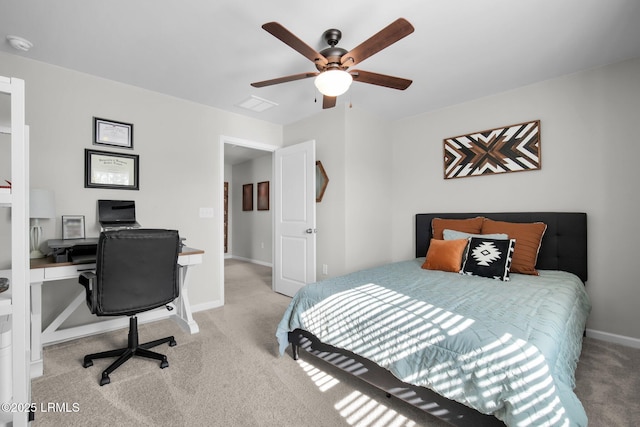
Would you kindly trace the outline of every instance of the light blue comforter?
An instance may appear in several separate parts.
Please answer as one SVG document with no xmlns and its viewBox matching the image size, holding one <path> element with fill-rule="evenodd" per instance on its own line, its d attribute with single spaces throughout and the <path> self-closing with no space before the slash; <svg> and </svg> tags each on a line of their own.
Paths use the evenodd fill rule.
<svg viewBox="0 0 640 427">
<path fill-rule="evenodd" d="M 574 391 L 574 373 L 582 347 L 582 336 L 591 306 L 581 280 L 572 274 L 558 271 L 541 271 L 539 276 L 512 274 L 509 282 L 421 269 L 424 258 L 394 263 L 307 285 L 294 296 L 276 332 L 282 354 L 288 345 L 288 332 L 300 328 L 313 334 L 323 342 L 361 355 L 387 369 L 402 381 L 431 389 L 446 397 L 501 419 L 509 426 L 587 426 L 587 417 Z"/>
</svg>

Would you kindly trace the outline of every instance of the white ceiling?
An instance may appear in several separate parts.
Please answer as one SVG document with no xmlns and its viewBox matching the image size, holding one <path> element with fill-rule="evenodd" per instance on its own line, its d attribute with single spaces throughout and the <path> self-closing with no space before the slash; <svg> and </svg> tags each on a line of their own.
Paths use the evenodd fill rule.
<svg viewBox="0 0 640 427">
<path fill-rule="evenodd" d="M 340 29 L 344 35 L 338 46 L 350 50 L 399 17 L 404 17 L 414 25 L 415 32 L 359 64 L 360 69 L 412 79 L 413 83 L 405 92 L 356 82 L 346 94 L 338 98 L 338 103 L 349 103 L 392 120 L 410 116 L 581 70 L 640 56 L 640 0 L 401 0 L 397 1 L 345 0 L 306 1 L 300 0 L 195 0 L 183 1 L 135 0 L 55 0 L 0 0 L 0 50 L 14 54 L 178 97 L 278 124 L 287 124 L 321 112 L 321 100 L 311 78 L 264 88 L 252 88 L 249 83 L 314 70 L 310 61 L 262 29 L 263 22 L 278 21 L 317 51 L 325 48 L 321 33 L 330 28 Z M 279 106 L 260 113 L 249 112 L 236 106 L 252 95 L 274 102 Z M 35 47 L 25 53 L 13 49 L 4 38 L 8 33 L 31 40 Z"/>
</svg>

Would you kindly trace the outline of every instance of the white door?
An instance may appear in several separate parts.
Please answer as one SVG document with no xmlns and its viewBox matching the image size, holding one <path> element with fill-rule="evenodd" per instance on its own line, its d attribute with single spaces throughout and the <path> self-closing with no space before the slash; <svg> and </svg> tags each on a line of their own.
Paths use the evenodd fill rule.
<svg viewBox="0 0 640 427">
<path fill-rule="evenodd" d="M 274 249 L 273 290 L 284 295 L 292 296 L 304 285 L 315 281 L 316 273 L 316 260 L 315 175 L 315 140 L 277 149 L 274 154 Z"/>
</svg>

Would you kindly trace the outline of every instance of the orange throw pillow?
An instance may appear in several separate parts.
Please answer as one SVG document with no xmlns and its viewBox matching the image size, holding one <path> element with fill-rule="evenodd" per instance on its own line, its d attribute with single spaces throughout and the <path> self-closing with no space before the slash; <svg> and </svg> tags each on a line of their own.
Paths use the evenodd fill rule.
<svg viewBox="0 0 640 427">
<path fill-rule="evenodd" d="M 499 233 L 507 233 L 510 239 L 516 239 L 515 246 L 510 272 L 517 273 L 535 275 L 539 274 L 535 268 L 542 239 L 547 227 L 544 223 L 540 222 L 532 223 L 515 223 L 511 222 L 497 221 L 486 219 L 483 224 L 482 229 L 482 234 Z"/>
<path fill-rule="evenodd" d="M 443 233 L 444 229 L 448 229 L 473 234 L 480 234 L 484 220 L 483 216 L 474 218 L 462 219 L 452 219 L 436 218 L 432 219 L 432 235 L 434 239 L 443 239 Z"/>
<path fill-rule="evenodd" d="M 468 242 L 467 239 L 446 240 L 431 239 L 430 244 L 425 261 L 422 266 L 423 269 L 447 271 L 448 272 L 459 272 L 461 268 L 463 254 Z"/>
</svg>

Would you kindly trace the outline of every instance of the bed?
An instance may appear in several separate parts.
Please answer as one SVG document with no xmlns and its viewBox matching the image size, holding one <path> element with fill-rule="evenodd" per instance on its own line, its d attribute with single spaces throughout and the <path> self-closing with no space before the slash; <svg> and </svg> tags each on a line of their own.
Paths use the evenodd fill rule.
<svg viewBox="0 0 640 427">
<path fill-rule="evenodd" d="M 388 396 L 396 396 L 452 424 L 462 426 L 511 425 L 587 426 L 585 411 L 574 392 L 574 375 L 581 349 L 583 334 L 590 306 L 584 287 L 587 277 L 587 251 L 586 214 L 570 212 L 527 212 L 523 213 L 446 213 L 418 214 L 415 218 L 415 259 L 392 263 L 307 285 L 294 296 L 276 331 L 282 354 L 291 343 L 293 357 L 297 359 L 302 349 L 384 390 Z M 457 257 L 462 250 L 462 264 L 457 271 L 431 267 L 440 248 L 446 247 L 447 263 L 453 246 Z M 531 243 L 521 229 L 534 230 L 539 234 L 532 266 L 522 264 L 524 247 Z M 483 269 L 500 264 L 500 275 Z M 487 255 L 486 244 L 495 246 L 501 250 Z M 444 240 L 442 226 L 452 237 Z"/>
</svg>

